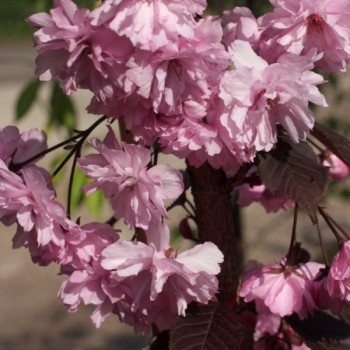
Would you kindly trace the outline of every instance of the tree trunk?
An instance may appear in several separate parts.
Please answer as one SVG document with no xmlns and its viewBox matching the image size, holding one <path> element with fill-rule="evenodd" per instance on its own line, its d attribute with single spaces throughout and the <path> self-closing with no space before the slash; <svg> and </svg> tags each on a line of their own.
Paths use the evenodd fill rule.
<svg viewBox="0 0 350 350">
<path fill-rule="evenodd" d="M 230 197 L 230 191 L 225 174 L 222 170 L 215 170 L 207 163 L 198 168 L 188 167 L 191 176 L 192 186 L 192 191 L 196 208 L 196 215 L 200 241 L 210 241 L 217 245 L 224 255 L 224 262 L 221 266 L 221 272 L 219 276 L 219 293 L 218 297 L 220 301 L 231 299 L 236 296 L 242 264 L 242 251 L 239 242 L 239 238 L 235 230 L 234 220 Z"/>
</svg>

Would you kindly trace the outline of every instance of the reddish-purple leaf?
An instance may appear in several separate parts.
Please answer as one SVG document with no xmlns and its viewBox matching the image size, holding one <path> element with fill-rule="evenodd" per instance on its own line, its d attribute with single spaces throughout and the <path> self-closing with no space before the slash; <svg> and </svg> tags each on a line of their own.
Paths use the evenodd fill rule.
<svg viewBox="0 0 350 350">
<path fill-rule="evenodd" d="M 327 168 L 319 164 L 316 156 L 312 149 L 307 143 L 302 141 L 297 144 L 292 143 L 286 135 L 281 135 L 275 148 L 271 152 L 258 154 L 256 164 L 263 184 L 273 193 L 278 193 L 296 201 L 300 207 L 306 211 L 315 224 L 317 221 L 317 210 L 319 203 L 323 196 L 327 187 L 328 176 L 328 172 Z"/>
<path fill-rule="evenodd" d="M 212 350 L 253 349 L 253 329 L 242 323 L 235 314 L 222 304 L 216 303 L 211 303 L 207 305 L 196 305 L 195 312 L 189 314 L 185 317 L 177 317 L 170 332 L 170 350 Z"/>
<path fill-rule="evenodd" d="M 319 123 L 315 123 L 315 125 L 311 133 L 312 135 L 332 152 L 336 155 L 345 163 L 350 167 L 350 141 L 346 138 L 327 126 Z"/>
<path fill-rule="evenodd" d="M 340 319 L 320 311 L 316 311 L 312 316 L 304 320 L 300 320 L 297 315 L 293 315 L 287 318 L 287 321 L 292 327 L 304 340 L 307 345 L 313 350 L 346 350 L 350 349 L 350 326 L 342 320 Z"/>
</svg>

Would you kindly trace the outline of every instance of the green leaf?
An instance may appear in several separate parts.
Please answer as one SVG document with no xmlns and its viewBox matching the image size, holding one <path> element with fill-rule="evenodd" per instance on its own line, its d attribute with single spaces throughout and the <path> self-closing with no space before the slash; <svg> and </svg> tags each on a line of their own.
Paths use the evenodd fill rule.
<svg viewBox="0 0 350 350">
<path fill-rule="evenodd" d="M 104 196 L 102 192 L 103 191 L 97 191 L 87 197 L 85 202 L 88 209 L 95 217 L 98 217 L 101 213 L 103 206 L 104 200 Z"/>
<path fill-rule="evenodd" d="M 89 211 L 93 216 L 98 217 L 101 213 L 104 201 L 104 196 L 102 191 L 97 191 L 87 197 L 83 191 L 83 187 L 89 183 L 90 179 L 86 177 L 85 173 L 84 173 L 78 168 L 76 168 L 73 182 L 71 198 L 71 211 L 74 212 L 84 203 Z"/>
<path fill-rule="evenodd" d="M 87 180 L 85 174 L 82 172 L 77 168 L 76 168 L 73 181 L 71 197 L 71 211 L 74 212 L 80 207 L 83 202 L 84 198 L 85 198 L 84 193 L 82 189 L 85 184 L 86 184 Z"/>
<path fill-rule="evenodd" d="M 59 165 L 60 165 L 65 158 L 67 154 L 64 152 L 61 153 L 55 156 L 50 165 L 51 174 Z M 54 187 L 57 187 L 65 177 L 66 173 L 66 169 L 65 167 L 53 178 L 52 182 Z"/>
<path fill-rule="evenodd" d="M 35 101 L 36 99 L 39 88 L 41 85 L 41 81 L 40 81 L 36 78 L 31 80 L 24 87 L 20 93 L 17 99 L 15 107 L 16 109 L 16 113 L 15 120 L 18 121 L 22 119 L 28 112 Z"/>
<path fill-rule="evenodd" d="M 59 86 L 57 81 L 53 83 L 53 87 L 50 100 L 50 117 L 49 124 L 50 126 L 63 127 L 67 130 L 68 134 L 71 136 L 76 126 L 76 111 L 72 99 L 68 96 L 64 94 Z"/>
</svg>

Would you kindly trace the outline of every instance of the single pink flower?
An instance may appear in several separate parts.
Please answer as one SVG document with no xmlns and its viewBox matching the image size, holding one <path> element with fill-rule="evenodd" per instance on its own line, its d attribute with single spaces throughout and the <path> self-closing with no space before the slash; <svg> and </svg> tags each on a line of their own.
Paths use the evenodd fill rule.
<svg viewBox="0 0 350 350">
<path fill-rule="evenodd" d="M 339 251 L 335 256 L 330 266 L 330 267 L 326 282 L 326 287 L 328 291 L 331 298 L 341 300 L 350 303 L 350 267 L 349 263 L 350 255 L 350 241 L 345 241 Z"/>
<path fill-rule="evenodd" d="M 288 54 L 281 56 L 277 62 L 270 65 L 255 53 L 247 42 L 236 40 L 228 49 L 236 69 L 226 72 L 221 79 L 220 88 L 220 97 L 224 106 L 220 113 L 220 119 L 221 125 L 220 136 L 234 156 L 241 162 L 247 162 L 253 160 L 257 151 L 270 151 L 277 141 L 277 124 L 282 125 L 293 142 L 305 139 L 307 132 L 313 127 L 314 117 L 308 106 L 309 101 L 322 106 L 327 106 L 324 97 L 315 86 L 323 82 L 323 77 L 311 71 L 316 56 L 304 57 Z"/>
<path fill-rule="evenodd" d="M 338 157 L 334 154 L 332 153 L 330 154 L 326 154 L 322 162 L 323 165 L 329 167 L 329 175 L 335 180 L 341 180 L 349 176 L 350 170 L 350 168 Z"/>
<path fill-rule="evenodd" d="M 219 265 L 223 260 L 223 255 L 214 244 L 207 242 L 185 252 L 179 254 L 169 247 L 169 231 L 165 226 L 161 225 L 149 229 L 146 233 L 148 244 L 135 241 L 118 241 L 108 245 L 97 260 L 92 259 L 79 270 L 73 271 L 68 279 L 63 283 L 59 295 L 70 311 L 75 312 L 81 303 L 95 305 L 95 310 L 92 316 L 93 321 L 98 327 L 110 313 L 116 314 L 122 322 L 132 325 L 135 331 L 146 334 L 153 323 L 159 331 L 169 329 L 174 318 L 178 314 L 184 315 L 188 304 L 193 301 L 205 303 L 212 299 L 217 291 L 218 285 L 216 276 L 220 271 Z M 158 235 L 165 235 L 161 239 Z"/>
<path fill-rule="evenodd" d="M 269 0 L 275 7 L 273 12 L 265 15 L 260 19 L 260 23 L 264 30 L 260 39 L 260 54 L 270 62 L 275 62 L 282 53 L 288 52 L 300 55 L 308 53 L 310 49 L 315 49 L 322 55 L 315 65 L 329 72 L 338 73 L 345 70 L 346 65 L 350 59 L 350 5 L 348 1 L 336 0 L 304 0 L 300 1 L 288 0 Z"/>
<path fill-rule="evenodd" d="M 103 259 L 101 264 L 106 270 L 110 270 L 116 281 L 133 285 L 141 282 L 139 277 L 143 276 L 142 281 L 148 280 L 147 285 L 140 287 L 134 286 L 139 290 L 136 300 L 132 299 L 135 312 L 139 309 L 144 310 L 144 314 L 148 315 L 147 307 L 166 301 L 166 305 L 159 305 L 158 308 L 164 309 L 164 313 L 173 312 L 173 317 L 177 314 L 184 315 L 188 304 L 193 301 L 205 303 L 212 299 L 217 290 L 217 280 L 215 276 L 221 271 L 219 265 L 223 260 L 222 254 L 214 244 L 207 242 L 183 253 L 177 254 L 172 248 L 158 251 L 152 246 L 139 242 L 132 242 L 125 241 L 112 244 L 102 252 Z M 145 322 L 149 326 L 153 321 L 148 318 Z"/>
<path fill-rule="evenodd" d="M 272 193 L 266 189 L 264 185 L 251 186 L 248 184 L 243 184 L 237 188 L 238 194 L 237 204 L 244 207 L 248 206 L 254 202 L 259 202 L 265 209 L 268 213 L 272 212 L 276 212 L 281 209 L 286 209 L 290 208 L 294 206 L 295 202 L 282 195 Z"/>
<path fill-rule="evenodd" d="M 17 127 L 13 126 L 8 126 L 0 130 L 0 159 L 8 166 L 12 163 L 18 163 L 22 162 L 43 151 L 47 148 L 47 138 L 45 133 L 37 129 L 33 129 L 20 133 Z"/>
<path fill-rule="evenodd" d="M 21 177 L 10 171 L 2 161 L 0 161 L 0 202 L 2 221 L 6 224 L 11 224 L 15 222 L 19 225 L 19 232 L 29 232 L 34 229 L 36 233 L 37 245 L 45 245 L 51 242 L 58 246 L 63 246 L 63 240 L 61 236 L 62 227 L 66 218 L 66 213 L 64 209 L 55 199 L 55 193 L 47 187 L 47 182 L 43 175 L 41 169 L 33 166 L 25 168 L 21 170 Z"/>
<path fill-rule="evenodd" d="M 93 261 L 91 266 L 86 266 L 85 269 L 74 271 L 70 276 L 62 285 L 59 292 L 59 298 L 67 305 L 70 312 L 75 312 L 82 301 L 86 305 L 94 305 L 95 309 L 91 317 L 96 326 L 99 327 L 102 323 L 112 312 L 114 307 L 112 302 L 116 303 L 124 298 L 125 291 L 122 285 L 118 284 L 117 288 L 113 288 L 116 283 L 110 279 L 110 273 L 102 268 L 99 263 L 100 262 Z"/>
<path fill-rule="evenodd" d="M 323 265 L 310 262 L 297 267 L 289 267 L 284 266 L 285 260 L 281 262 L 258 267 L 248 270 L 246 274 L 247 277 L 243 277 L 243 283 L 239 293 L 242 298 L 247 302 L 255 300 L 258 311 L 266 308 L 272 313 L 282 317 L 297 313 L 300 318 L 305 318 L 310 311 L 316 308 L 312 292 L 313 280 Z"/>
<path fill-rule="evenodd" d="M 131 43 L 127 38 L 119 36 L 106 26 L 95 26 L 91 23 L 94 18 L 89 9 L 81 9 L 70 0 L 55 0 L 53 9 L 48 13 L 38 13 L 28 18 L 28 23 L 39 30 L 34 35 L 34 44 L 38 54 L 36 61 L 36 73 L 41 80 L 50 80 L 57 76 L 60 80 L 63 89 L 68 95 L 79 88 L 90 89 L 101 101 L 105 101 L 107 97 L 113 94 L 113 90 L 118 86 L 118 80 L 125 71 L 125 64 L 133 50 Z"/>
<path fill-rule="evenodd" d="M 322 310 L 330 310 L 333 314 L 338 315 L 344 303 L 340 298 L 340 296 L 332 295 L 329 292 L 327 287 L 328 281 L 328 275 L 329 271 L 325 268 L 320 270 L 320 272 L 316 278 L 314 282 L 313 289 L 313 293 L 315 302 L 318 308 Z"/>
<path fill-rule="evenodd" d="M 104 141 L 94 140 L 92 144 L 99 153 L 83 157 L 79 161 L 81 169 L 94 181 L 85 188 L 88 194 L 98 189 L 102 189 L 106 197 L 110 199 L 116 218 L 123 218 L 126 224 L 130 227 L 138 227 L 147 229 L 152 221 L 160 222 L 162 218 L 167 218 L 167 213 L 164 204 L 164 200 L 175 199 L 183 192 L 183 186 L 181 173 L 167 165 L 158 165 L 148 168 L 150 161 L 150 154 L 149 150 L 139 145 L 129 144 L 124 143 L 122 147 L 120 147 L 111 128 Z"/>
</svg>

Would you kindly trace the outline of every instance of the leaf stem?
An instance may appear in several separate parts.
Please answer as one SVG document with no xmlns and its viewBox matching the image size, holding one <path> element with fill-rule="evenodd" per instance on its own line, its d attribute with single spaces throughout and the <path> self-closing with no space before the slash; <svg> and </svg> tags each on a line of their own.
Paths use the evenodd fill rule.
<svg viewBox="0 0 350 350">
<path fill-rule="evenodd" d="M 334 234 L 339 244 L 343 242 L 342 236 L 341 238 L 339 234 L 336 230 L 335 227 L 341 232 L 343 233 L 346 239 L 350 239 L 349 235 L 348 234 L 333 218 L 320 207 L 319 206 L 319 211 L 326 222 Z"/>
<path fill-rule="evenodd" d="M 320 227 L 318 222 L 317 221 L 316 226 L 319 240 L 323 256 L 324 261 L 326 266 L 328 267 L 330 265 L 326 250 L 324 244 L 322 236 Z"/>
<path fill-rule="evenodd" d="M 324 209 L 320 208 L 319 208 L 332 224 L 345 236 L 345 238 L 350 240 L 350 235 L 344 229 L 344 228 L 339 225 Z"/>
<path fill-rule="evenodd" d="M 287 256 L 287 260 L 286 264 L 287 266 L 294 265 L 293 262 L 293 249 L 295 244 L 296 238 L 296 230 L 298 214 L 298 205 L 296 202 L 295 206 L 294 211 L 293 223 L 292 232 L 289 249 Z"/>
</svg>

